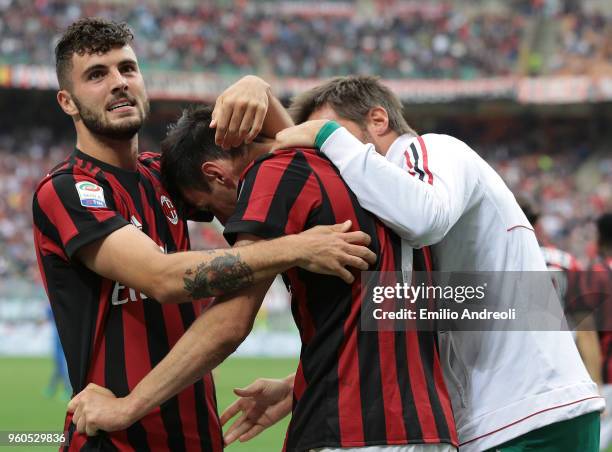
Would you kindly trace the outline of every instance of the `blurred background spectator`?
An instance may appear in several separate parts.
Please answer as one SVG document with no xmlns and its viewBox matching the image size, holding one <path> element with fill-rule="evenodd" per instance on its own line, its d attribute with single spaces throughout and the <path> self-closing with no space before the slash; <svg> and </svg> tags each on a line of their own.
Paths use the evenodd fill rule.
<svg viewBox="0 0 612 452">
<path fill-rule="evenodd" d="M 53 48 L 62 29 L 81 16 L 99 16 L 128 22 L 138 37 L 135 47 L 142 67 L 147 70 L 202 71 L 224 74 L 260 73 L 286 77 L 314 78 L 348 74 L 377 74 L 387 78 L 468 79 L 526 73 L 580 73 L 609 70 L 612 49 L 611 12 L 596 6 L 582 6 L 606 2 L 580 2 L 568 0 L 457 1 L 407 2 L 386 0 L 349 2 L 213 1 L 202 2 L 188 1 L 172 4 L 159 1 L 142 2 L 39 0 L 0 0 L 0 64 L 53 65 Z"/>
</svg>

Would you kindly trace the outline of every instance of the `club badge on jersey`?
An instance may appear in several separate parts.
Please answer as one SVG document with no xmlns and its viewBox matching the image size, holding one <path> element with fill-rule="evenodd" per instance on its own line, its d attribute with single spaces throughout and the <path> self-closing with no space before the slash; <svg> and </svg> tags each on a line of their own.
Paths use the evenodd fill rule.
<svg viewBox="0 0 612 452">
<path fill-rule="evenodd" d="M 169 221 L 175 226 L 178 222 L 179 218 L 176 210 L 170 199 L 163 195 L 160 198 L 160 202 L 162 206 L 164 213 Z"/>
<path fill-rule="evenodd" d="M 82 181 L 75 184 L 80 201 L 81 205 L 85 207 L 101 208 L 105 208 L 106 205 L 103 188 L 95 183 L 88 181 Z"/>
</svg>

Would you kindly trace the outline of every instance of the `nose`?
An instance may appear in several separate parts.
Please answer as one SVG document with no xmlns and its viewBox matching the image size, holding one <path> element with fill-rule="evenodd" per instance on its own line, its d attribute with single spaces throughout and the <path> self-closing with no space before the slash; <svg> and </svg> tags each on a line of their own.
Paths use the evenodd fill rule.
<svg viewBox="0 0 612 452">
<path fill-rule="evenodd" d="M 128 82 L 125 76 L 119 71 L 119 70 L 115 69 L 111 71 L 112 77 L 112 92 L 115 93 L 118 91 L 126 91 L 128 87 Z"/>
</svg>

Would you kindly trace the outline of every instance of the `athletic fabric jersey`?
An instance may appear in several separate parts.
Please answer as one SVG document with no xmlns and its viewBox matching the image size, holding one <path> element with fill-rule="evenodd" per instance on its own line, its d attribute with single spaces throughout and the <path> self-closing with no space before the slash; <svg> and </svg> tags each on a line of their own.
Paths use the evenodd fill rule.
<svg viewBox="0 0 612 452">
<path fill-rule="evenodd" d="M 143 153 L 139 157 L 136 171 L 127 171 L 102 162 L 77 150 L 42 180 L 35 192 L 33 201 L 34 235 L 39 266 L 54 315 L 67 360 L 72 386 L 76 394 L 91 382 L 108 388 L 118 397 L 126 396 L 154 366 L 160 362 L 201 312 L 201 303 L 188 303 L 177 305 L 162 305 L 129 287 L 99 276 L 73 258 L 81 247 L 106 236 L 119 228 L 132 224 L 143 231 L 165 252 L 189 250 L 189 243 L 186 222 L 177 212 L 160 182 L 158 154 Z M 91 437 L 77 433 L 70 413 L 65 418 L 65 432 L 69 442 L 65 450 L 92 450 L 97 447 L 106 450 L 138 451 L 149 450 L 191 450 L 222 451 L 222 434 L 217 412 L 212 375 L 207 375 L 125 430 Z"/>
<path fill-rule="evenodd" d="M 363 288 L 377 283 L 378 275 L 355 273 L 356 281 L 350 285 L 335 277 L 316 274 L 295 268 L 283 275 L 292 292 L 292 313 L 300 332 L 302 347 L 294 387 L 294 406 L 286 440 L 286 451 L 304 451 L 321 447 L 346 447 L 430 443 L 457 443 L 449 397 L 443 381 L 434 332 L 361 331 L 360 315 L 365 294 Z M 353 230 L 362 230 L 372 237 L 371 248 L 379 257 L 371 271 L 400 271 L 400 239 L 362 208 L 330 162 L 312 149 L 282 150 L 258 158 L 243 174 L 236 211 L 226 224 L 225 235 L 232 242 L 239 233 L 253 234 L 263 238 L 272 238 L 300 232 L 315 225 L 340 223 L 348 219 L 353 221 Z M 419 253 L 414 265 L 425 271 L 423 253 Z"/>
<path fill-rule="evenodd" d="M 576 258 L 569 253 L 553 246 L 542 246 L 541 249 L 546 265 L 552 276 L 555 288 L 566 306 L 571 305 L 574 297 L 579 293 L 580 283 L 580 272 L 582 269 Z"/>
<path fill-rule="evenodd" d="M 597 323 L 597 328 L 599 332 L 602 356 L 603 360 L 602 371 L 602 379 L 605 384 L 612 384 L 612 258 L 600 258 L 591 263 L 591 264 L 586 272 L 584 272 L 580 282 L 582 295 L 579 299 L 577 309 L 584 308 L 589 312 L 593 312 Z"/>
<path fill-rule="evenodd" d="M 431 244 L 434 271 L 545 271 L 546 267 L 532 228 L 511 193 L 497 173 L 465 143 L 447 135 L 429 134 L 422 136 L 403 135 L 392 144 L 385 158 L 377 153 L 372 145 L 364 145 L 344 128 L 338 128 L 317 142 L 323 142 L 321 150 L 336 166 L 362 206 L 375 214 L 404 239 L 405 247 L 419 248 Z M 461 448 L 465 451 L 479 451 L 493 447 L 537 428 L 604 408 L 604 402 L 583 365 L 570 332 L 466 331 L 449 331 L 439 333 L 441 359 L 453 406 Z M 496 309 L 511 308 L 515 300 L 510 295 L 497 301 Z"/>
</svg>

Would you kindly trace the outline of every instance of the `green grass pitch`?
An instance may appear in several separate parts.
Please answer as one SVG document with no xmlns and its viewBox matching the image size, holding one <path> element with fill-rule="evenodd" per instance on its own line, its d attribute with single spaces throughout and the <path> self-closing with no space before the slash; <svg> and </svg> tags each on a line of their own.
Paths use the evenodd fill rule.
<svg viewBox="0 0 612 452">
<path fill-rule="evenodd" d="M 49 399 L 44 396 L 43 392 L 51 373 L 51 360 L 41 358 L 0 358 L 0 431 L 61 431 L 65 412 L 66 403 L 58 398 Z M 297 366 L 297 359 L 249 358 L 230 358 L 215 371 L 215 377 L 219 407 L 221 411 L 235 399 L 232 388 L 245 386 L 258 377 L 283 377 L 294 371 Z M 250 442 L 234 444 L 226 449 L 231 452 L 268 452 L 281 450 L 287 423 L 286 419 L 282 422 L 264 432 Z M 0 447 L 0 452 L 9 451 L 21 452 L 32 449 L 39 451 L 54 451 L 58 448 L 44 447 Z"/>
</svg>

